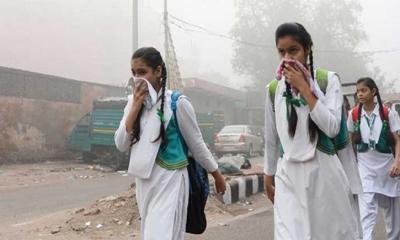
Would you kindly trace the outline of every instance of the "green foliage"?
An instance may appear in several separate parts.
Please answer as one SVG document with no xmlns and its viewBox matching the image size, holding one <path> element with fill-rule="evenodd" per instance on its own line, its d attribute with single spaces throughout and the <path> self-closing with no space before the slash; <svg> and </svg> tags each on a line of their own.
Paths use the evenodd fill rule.
<svg viewBox="0 0 400 240">
<path fill-rule="evenodd" d="M 292 0 L 236 0 L 236 21 L 231 31 L 234 38 L 238 40 L 235 44 L 234 55 L 232 61 L 233 67 L 238 73 L 250 76 L 254 87 L 264 87 L 275 75 L 275 71 L 279 61 L 277 51 L 275 47 L 275 29 L 284 22 L 298 22 L 304 25 L 311 35 L 314 43 L 314 66 L 324 68 L 336 72 L 341 76 L 342 82 L 353 82 L 364 76 L 376 77 L 378 81 L 384 82 L 382 75 L 378 69 L 369 70 L 368 65 L 372 64 L 371 56 L 365 53 L 355 53 L 359 44 L 368 39 L 358 18 L 362 10 L 359 0 L 314 0 L 310 1 L 300 0 L 296 1 Z"/>
</svg>

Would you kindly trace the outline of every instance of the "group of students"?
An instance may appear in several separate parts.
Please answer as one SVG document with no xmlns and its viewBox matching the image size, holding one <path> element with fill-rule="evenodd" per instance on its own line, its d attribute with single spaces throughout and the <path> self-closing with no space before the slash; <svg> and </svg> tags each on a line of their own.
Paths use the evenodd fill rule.
<svg viewBox="0 0 400 240">
<path fill-rule="evenodd" d="M 276 240 L 337 240 L 374 239 L 374 231 L 379 207 L 383 207 L 388 240 L 400 240 L 400 122 L 398 114 L 383 105 L 377 85 L 371 78 L 361 78 L 357 83 L 357 95 L 360 103 L 347 113 L 343 105 L 343 98 L 339 75 L 334 72 L 314 68 L 311 36 L 300 23 L 284 23 L 276 29 L 275 41 L 279 56 L 282 61 L 278 68 L 276 79 L 269 84 L 266 91 L 265 120 L 265 150 L 264 183 L 267 195 L 274 205 L 274 235 Z M 141 48 L 132 55 L 131 66 L 135 86 L 126 106 L 120 125 L 115 134 L 115 144 L 120 151 L 130 151 L 129 173 L 136 177 L 136 194 L 141 220 L 141 239 L 146 240 L 183 240 L 185 235 L 188 200 L 190 186 L 187 170 L 189 154 L 213 176 L 217 193 L 223 194 L 226 188 L 224 178 L 218 169 L 218 165 L 204 142 L 196 120 L 194 109 L 187 97 L 182 95 L 174 102 L 172 90 L 166 88 L 167 71 L 159 51 L 153 48 Z M 271 239 L 271 235 L 264 238 Z"/>
<path fill-rule="evenodd" d="M 282 80 L 271 82 L 268 86 L 266 101 L 265 124 L 266 149 L 265 154 L 265 186 L 268 197 L 274 204 L 275 230 L 275 239 L 289 240 L 320 239 L 344 240 L 359 239 L 374 240 L 374 228 L 377 222 L 378 208 L 383 208 L 388 240 L 400 240 L 400 234 L 400 143 L 399 138 L 400 122 L 398 114 L 383 105 L 378 87 L 371 78 L 362 78 L 357 81 L 357 95 L 359 103 L 347 113 L 343 104 L 343 98 L 339 76 L 334 72 L 314 68 L 311 36 L 300 23 L 285 23 L 278 27 L 275 38 L 278 51 L 282 60 Z M 298 62 L 306 68 L 306 72 L 295 65 L 289 63 Z M 307 78 L 307 70 L 312 77 Z"/>
</svg>

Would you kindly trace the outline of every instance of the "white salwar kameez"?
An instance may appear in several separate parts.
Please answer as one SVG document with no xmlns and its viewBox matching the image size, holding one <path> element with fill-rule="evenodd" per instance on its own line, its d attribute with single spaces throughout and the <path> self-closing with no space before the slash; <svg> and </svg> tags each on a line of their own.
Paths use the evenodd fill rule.
<svg viewBox="0 0 400 240">
<path fill-rule="evenodd" d="M 266 142 L 265 147 L 265 164 L 264 171 L 267 176 L 275 175 L 275 202 L 274 206 L 275 240 L 351 240 L 358 239 L 357 226 L 358 219 L 353 208 L 354 200 L 349 181 L 341 163 L 336 155 L 328 155 L 316 149 L 316 142 L 311 143 L 309 139 L 308 126 L 308 115 L 328 137 L 334 137 L 339 133 L 343 98 L 340 82 L 336 74 L 329 72 L 329 79 L 325 97 L 316 82 L 315 84 L 318 92 L 318 101 L 311 113 L 308 106 L 295 107 L 298 117 L 297 129 L 294 138 L 289 137 L 288 128 L 286 100 L 283 94 L 286 90 L 284 78 L 279 82 L 275 96 L 275 111 L 274 113 L 268 90 L 266 98 L 265 133 Z M 280 139 L 285 154 L 280 158 L 278 140 Z"/>
<path fill-rule="evenodd" d="M 363 186 L 363 193 L 359 195 L 360 209 L 364 240 L 373 240 L 375 233 L 374 229 L 376 224 L 379 207 L 383 209 L 385 223 L 388 240 L 400 240 L 400 178 L 393 178 L 389 176 L 389 172 L 394 160 L 393 154 L 389 154 L 381 153 L 375 150 L 369 150 L 366 152 L 360 152 L 357 154 L 358 164 Z M 370 116 L 362 108 L 360 119 L 361 138 L 364 143 L 368 143 L 370 138 L 370 134 L 377 144 L 379 140 L 382 128 L 382 121 L 380 116 L 378 103 Z M 399 117 L 396 111 L 391 110 L 389 113 L 389 123 L 391 131 L 396 134 L 400 129 L 400 122 Z M 351 115 L 348 119 L 348 128 L 350 132 L 354 132 L 354 123 Z M 369 127 L 366 118 L 368 118 L 370 123 L 374 122 L 374 126 Z"/>
<path fill-rule="evenodd" d="M 141 218 L 141 238 L 145 240 L 157 240 L 162 239 L 179 240 L 184 239 L 184 235 L 186 226 L 186 219 L 188 199 L 188 177 L 186 168 L 174 171 L 166 170 L 155 164 L 153 170 L 151 178 L 147 179 L 136 179 L 136 196 Z"/>
<path fill-rule="evenodd" d="M 136 177 L 136 194 L 141 221 L 141 240 L 183 240 L 185 232 L 189 191 L 189 186 L 188 173 L 186 168 L 175 170 L 167 170 L 152 162 L 148 178 Z M 188 98 L 181 96 L 177 103 L 177 116 L 179 128 L 186 143 L 190 151 L 194 157 L 204 168 L 210 172 L 217 170 L 218 166 L 212 155 L 206 146 L 197 123 L 194 110 Z M 124 116 L 115 135 L 115 141 L 117 148 L 121 151 L 125 151 L 129 149 L 130 141 L 130 135 L 126 130 L 125 120 L 133 103 L 133 95 L 129 96 L 127 105 L 124 111 Z M 158 124 L 150 125 L 146 123 L 151 123 L 155 113 L 154 109 L 144 111 L 141 117 L 141 128 L 143 133 L 147 129 L 159 129 L 160 125 L 159 119 Z M 165 114 L 168 123 L 172 114 L 170 103 L 171 91 L 166 91 Z M 131 156 L 130 171 L 132 173 L 140 172 L 131 161 L 140 161 L 140 157 Z M 147 151 L 146 144 L 141 145 L 142 150 L 135 149 L 135 153 L 143 151 Z M 159 151 L 150 142 L 148 151 Z M 143 167 L 145 172 L 149 167 Z M 139 166 L 146 165 L 147 163 L 137 165 Z M 153 137 L 158 135 L 150 133 Z M 154 108 L 159 108 L 159 103 Z"/>
</svg>

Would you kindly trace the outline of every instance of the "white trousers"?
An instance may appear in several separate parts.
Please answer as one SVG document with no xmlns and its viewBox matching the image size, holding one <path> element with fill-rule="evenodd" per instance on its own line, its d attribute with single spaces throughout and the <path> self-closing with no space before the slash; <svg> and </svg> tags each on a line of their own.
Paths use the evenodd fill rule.
<svg viewBox="0 0 400 240">
<path fill-rule="evenodd" d="M 375 240 L 375 227 L 377 220 L 378 211 L 378 207 L 383 209 L 385 223 L 387 235 L 388 240 L 400 240 L 400 197 L 389 197 L 381 194 L 375 193 L 363 193 L 359 195 L 360 214 L 361 216 L 361 221 L 363 232 L 363 240 Z"/>
<path fill-rule="evenodd" d="M 363 233 L 360 218 L 360 214 L 359 199 L 358 194 L 353 194 L 352 208 L 353 208 L 354 215 L 356 219 L 357 227 L 356 229 L 357 233 L 356 240 L 363 240 Z"/>
</svg>

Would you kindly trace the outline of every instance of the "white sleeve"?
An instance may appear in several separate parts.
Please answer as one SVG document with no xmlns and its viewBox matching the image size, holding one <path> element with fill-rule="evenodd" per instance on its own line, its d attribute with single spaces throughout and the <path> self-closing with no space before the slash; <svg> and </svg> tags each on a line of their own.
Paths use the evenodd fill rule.
<svg viewBox="0 0 400 240">
<path fill-rule="evenodd" d="M 390 131 L 391 129 L 392 133 L 396 133 L 396 132 L 400 131 L 400 119 L 398 114 L 397 111 L 393 110 L 390 110 L 389 113 L 389 119 Z"/>
<path fill-rule="evenodd" d="M 189 100 L 185 97 L 181 97 L 177 102 L 177 108 L 176 112 L 178 124 L 181 133 L 190 151 L 197 162 L 204 168 L 209 172 L 213 172 L 218 169 L 218 165 L 211 153 L 207 147 L 204 141 L 200 130 L 197 122 L 195 112 L 192 105 Z"/>
<path fill-rule="evenodd" d="M 349 113 L 349 115 L 347 121 L 347 126 L 348 130 L 350 133 L 354 133 L 355 129 L 354 128 L 354 124 L 352 116 L 353 108 Z"/>
<path fill-rule="evenodd" d="M 115 133 L 114 138 L 116 146 L 119 151 L 124 152 L 128 150 L 130 146 L 131 141 L 130 140 L 131 133 L 128 133 L 126 129 L 126 119 L 133 104 L 133 96 L 129 94 L 127 104 L 124 109 L 124 114 L 119 126 Z"/>
<path fill-rule="evenodd" d="M 276 127 L 275 116 L 273 109 L 271 98 L 269 94 L 269 90 L 268 87 L 266 91 L 265 110 L 265 138 L 264 169 L 264 174 L 271 176 L 276 173 L 278 158 L 279 160 L 279 141 Z"/>
<path fill-rule="evenodd" d="M 343 98 L 340 81 L 338 75 L 334 74 L 330 76 L 325 96 L 320 96 L 314 108 L 310 114 L 311 118 L 315 123 L 321 131 L 322 130 L 328 137 L 332 138 L 336 137 L 340 130 L 340 124 L 342 113 Z"/>
</svg>

